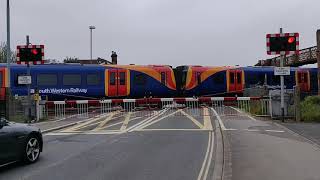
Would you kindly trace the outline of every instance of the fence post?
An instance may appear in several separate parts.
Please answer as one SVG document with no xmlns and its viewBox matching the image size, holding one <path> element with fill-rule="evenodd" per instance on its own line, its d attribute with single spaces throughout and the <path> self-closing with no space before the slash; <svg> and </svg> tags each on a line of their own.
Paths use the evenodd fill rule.
<svg viewBox="0 0 320 180">
<path fill-rule="evenodd" d="M 301 114 L 300 99 L 300 90 L 299 86 L 295 86 L 294 95 L 294 101 L 295 117 L 295 121 L 300 122 L 301 120 Z"/>
</svg>

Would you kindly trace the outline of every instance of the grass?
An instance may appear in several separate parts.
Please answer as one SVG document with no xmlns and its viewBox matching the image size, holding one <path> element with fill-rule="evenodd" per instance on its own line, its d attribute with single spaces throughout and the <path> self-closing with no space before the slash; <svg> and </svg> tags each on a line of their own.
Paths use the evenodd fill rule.
<svg viewBox="0 0 320 180">
<path fill-rule="evenodd" d="M 310 96 L 306 98 L 305 99 L 302 103 L 301 101 L 301 116 L 303 121 L 310 122 L 320 122 L 320 96 Z"/>
</svg>

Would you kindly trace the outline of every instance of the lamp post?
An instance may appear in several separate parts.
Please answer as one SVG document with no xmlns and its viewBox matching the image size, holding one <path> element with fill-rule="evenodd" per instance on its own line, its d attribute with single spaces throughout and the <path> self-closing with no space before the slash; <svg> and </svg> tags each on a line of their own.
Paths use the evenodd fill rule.
<svg viewBox="0 0 320 180">
<path fill-rule="evenodd" d="M 97 28 L 94 26 L 89 26 L 90 32 L 90 59 L 92 64 L 92 30 Z"/>
</svg>

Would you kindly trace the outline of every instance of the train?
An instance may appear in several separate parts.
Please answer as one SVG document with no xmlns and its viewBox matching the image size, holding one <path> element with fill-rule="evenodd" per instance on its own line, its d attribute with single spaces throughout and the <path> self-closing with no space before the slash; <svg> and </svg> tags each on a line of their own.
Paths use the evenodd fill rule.
<svg viewBox="0 0 320 180">
<path fill-rule="evenodd" d="M 275 86 L 280 85 L 280 76 L 274 76 L 274 67 L 243 67 L 221 66 L 217 67 L 189 65 L 180 66 L 173 68 L 168 65 L 91 65 L 69 64 L 45 64 L 43 65 L 31 65 L 29 70 L 32 78 L 30 89 L 30 94 L 39 93 L 42 99 L 53 100 L 78 99 L 94 99 L 127 98 L 162 97 L 219 96 L 242 95 L 244 90 L 258 85 L 264 85 Z M 0 64 L 0 100 L 5 100 L 6 92 L 9 82 L 10 84 L 10 93 L 14 96 L 26 96 L 28 93 L 28 87 L 24 84 L 19 84 L 18 77 L 28 75 L 28 69 L 26 65 L 11 64 L 10 69 L 10 79 L 8 79 L 8 70 L 5 64 Z M 318 87 L 317 78 L 317 68 L 300 68 L 290 67 L 290 76 L 285 76 L 285 87 L 290 90 L 295 86 L 299 86 L 302 92 L 317 92 Z"/>
</svg>

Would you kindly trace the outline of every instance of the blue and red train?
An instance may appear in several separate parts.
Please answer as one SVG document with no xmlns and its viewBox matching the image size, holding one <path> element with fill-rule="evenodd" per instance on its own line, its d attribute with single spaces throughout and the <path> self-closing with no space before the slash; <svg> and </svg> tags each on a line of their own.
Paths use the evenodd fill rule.
<svg viewBox="0 0 320 180">
<path fill-rule="evenodd" d="M 156 97 L 195 96 L 223 96 L 233 94 L 242 94 L 244 88 L 249 88 L 253 86 L 266 84 L 275 86 L 280 84 L 280 77 L 273 75 L 273 67 L 217 67 L 195 66 L 179 66 L 175 68 L 165 65 L 88 65 L 66 64 L 46 65 L 37 65 L 31 66 L 32 83 L 31 86 L 31 93 L 38 91 L 42 97 L 45 97 L 50 100 L 69 99 L 78 99 L 127 98 Z M 291 75 L 285 77 L 285 84 L 287 89 L 291 89 L 298 84 L 303 92 L 316 92 L 318 87 L 317 80 L 317 68 L 291 68 Z M 26 85 L 18 85 L 18 76 L 22 76 L 27 74 L 27 69 L 26 65 L 12 65 L 10 69 L 10 77 L 11 94 L 21 96 L 27 95 L 27 89 Z M 5 88 L 8 83 L 6 65 L 0 65 L 0 97 L 3 101 L 5 97 Z"/>
</svg>

